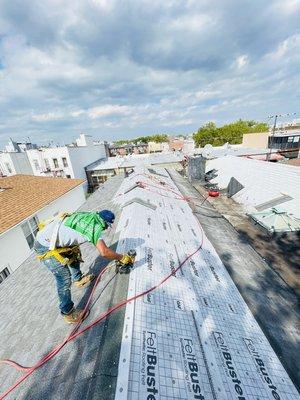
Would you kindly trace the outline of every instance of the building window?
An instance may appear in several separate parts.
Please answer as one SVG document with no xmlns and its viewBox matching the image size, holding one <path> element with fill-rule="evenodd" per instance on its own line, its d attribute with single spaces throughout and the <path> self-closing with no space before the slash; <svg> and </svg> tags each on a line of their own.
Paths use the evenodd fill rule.
<svg viewBox="0 0 300 400">
<path fill-rule="evenodd" d="M 44 159 L 45 166 L 47 170 L 49 169 L 50 171 L 50 164 L 48 159 Z"/>
<path fill-rule="evenodd" d="M 68 167 L 68 163 L 66 158 L 64 156 L 62 159 L 63 165 L 64 167 Z"/>
<path fill-rule="evenodd" d="M 6 279 L 10 274 L 9 270 L 7 267 L 3 269 L 0 273 L 0 283 L 2 283 L 4 279 Z"/>
<path fill-rule="evenodd" d="M 38 231 L 38 222 L 37 217 L 33 217 L 21 225 L 24 235 L 29 246 L 31 249 L 33 246 L 35 237 Z"/>
<path fill-rule="evenodd" d="M 67 178 L 69 178 L 70 180 L 71 176 L 71 175 L 67 174 L 66 177 Z"/>
<path fill-rule="evenodd" d="M 5 163 L 6 168 L 8 171 L 8 173 L 12 173 L 12 171 L 11 167 L 9 163 Z"/>
<path fill-rule="evenodd" d="M 58 162 L 57 158 L 53 158 L 54 167 L 57 168 L 59 168 Z"/>
<path fill-rule="evenodd" d="M 38 171 L 40 170 L 40 167 L 37 159 L 33 159 L 34 168 Z"/>
</svg>

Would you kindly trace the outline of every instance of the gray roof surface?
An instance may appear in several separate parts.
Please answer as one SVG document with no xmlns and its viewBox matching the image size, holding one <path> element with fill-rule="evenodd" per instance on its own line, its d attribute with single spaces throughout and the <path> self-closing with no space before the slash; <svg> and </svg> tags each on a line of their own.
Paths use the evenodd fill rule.
<svg viewBox="0 0 300 400">
<path fill-rule="evenodd" d="M 119 362 L 125 308 L 112 315 L 104 322 L 65 346 L 58 356 L 37 371 L 7 398 L 11 399 L 54 400 L 114 399 L 118 375 L 123 364 Z M 22 364 L 32 365 L 64 338 L 72 328 L 65 324 L 58 312 L 55 286 L 51 275 L 31 256 L 22 266 L 0 285 L 1 312 L 0 317 L 0 330 L 1 344 L 0 357 L 11 358 Z M 265 271 L 266 267 L 253 249 L 238 242 L 232 231 L 225 225 L 222 218 L 213 219 L 209 217 L 201 221 L 209 238 L 220 254 L 226 254 L 230 261 L 229 270 L 237 271 L 238 282 L 246 279 L 248 285 L 245 292 L 248 304 L 258 320 L 262 317 L 267 320 L 267 328 L 272 333 L 267 338 L 279 348 L 279 352 L 286 365 L 297 368 L 297 356 L 290 350 L 295 348 L 295 326 L 296 310 L 291 306 L 292 301 L 283 284 L 277 280 L 269 269 Z M 117 233 L 112 230 L 105 241 L 115 247 L 120 240 L 119 249 L 135 241 L 134 229 L 139 228 L 146 240 L 146 232 L 149 228 L 139 223 L 138 216 L 145 213 L 145 193 L 138 195 L 142 189 L 127 190 L 121 219 L 123 231 Z M 84 326 L 109 307 L 127 296 L 128 275 L 120 275 L 101 295 L 101 289 L 112 275 L 105 276 L 96 293 L 90 316 Z M 94 210 L 104 208 L 112 208 L 119 216 L 121 208 L 110 203 L 116 192 L 122 193 L 121 185 L 123 178 L 120 174 L 110 179 L 81 206 L 81 210 Z M 106 264 L 92 245 L 83 245 L 83 254 L 85 261 L 82 269 L 85 273 L 89 270 L 98 273 Z M 0 394 L 18 379 L 20 373 L 5 365 L 0 365 Z M 170 172 L 179 189 L 189 196 L 199 196 L 187 181 L 174 172 Z M 83 305 L 86 299 L 88 290 L 75 288 L 73 292 L 75 302 Z M 150 202 L 146 202 L 146 209 L 158 216 L 163 221 L 160 213 L 166 212 L 163 208 L 155 212 L 152 208 L 152 199 L 149 193 Z M 264 278 L 272 280 L 267 287 L 268 291 L 264 293 Z M 126 219 L 131 212 L 135 223 L 131 224 Z M 134 183 L 137 178 L 133 175 L 127 180 Z M 155 178 L 163 180 L 166 176 L 157 174 Z M 170 244 L 176 239 L 170 235 Z M 289 307 L 289 314 L 282 312 Z M 254 301 L 258 293 L 259 301 Z M 275 292 L 271 289 L 274 282 Z M 122 239 L 125 233 L 125 245 Z M 279 314 L 275 313 L 275 305 Z M 289 350 L 285 355 L 285 347 Z M 172 399 L 167 395 L 164 399 Z M 177 232 L 176 238 L 181 235 Z M 160 201 L 156 199 L 155 204 Z"/>
<path fill-rule="evenodd" d="M 6 398 L 9 399 L 58 400 L 65 399 L 71 400 L 96 399 L 112 399 L 114 395 L 114 387 L 117 371 L 120 337 L 123 324 L 122 309 L 107 319 L 105 323 L 99 324 L 75 340 L 66 345 L 58 355 L 34 373 Z M 0 319 L 0 335 L 1 339 L 0 358 L 10 358 L 26 366 L 31 366 L 56 345 L 61 342 L 73 327 L 65 323 L 59 313 L 55 285 L 51 275 L 32 255 L 13 273 L 0 285 L 0 300 L 1 304 Z M 83 327 L 110 306 L 113 301 L 119 301 L 122 296 L 126 295 L 127 285 L 127 275 L 121 275 L 122 279 L 117 278 L 106 290 L 100 299 L 101 288 L 111 276 L 110 272 L 98 286 L 95 296 L 95 303 L 92 308 L 89 318 L 83 322 Z M 99 190 L 92 194 L 81 208 L 83 210 L 91 210 L 111 207 L 110 201 L 118 189 L 123 179 L 120 174 L 105 183 Z M 92 271 L 96 274 L 108 263 L 99 256 L 95 247 L 86 243 L 82 248 L 85 262 L 81 268 L 83 272 Z M 14 383 L 20 377 L 20 373 L 8 365 L 0 364 L 0 395 Z M 75 305 L 84 306 L 89 289 L 72 288 L 72 295 Z M 104 240 L 116 248 L 117 237 L 113 230 Z M 118 214 L 119 210 L 113 209 Z"/>
</svg>

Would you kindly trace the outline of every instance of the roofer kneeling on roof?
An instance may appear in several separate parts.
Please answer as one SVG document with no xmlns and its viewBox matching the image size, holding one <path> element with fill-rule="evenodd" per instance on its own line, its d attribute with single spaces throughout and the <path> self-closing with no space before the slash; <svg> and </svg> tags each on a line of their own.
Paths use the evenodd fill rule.
<svg viewBox="0 0 300 400">
<path fill-rule="evenodd" d="M 101 255 L 107 259 L 118 260 L 122 265 L 133 264 L 134 258 L 127 254 L 119 254 L 110 249 L 101 238 L 103 232 L 114 222 L 115 216 L 110 210 L 103 210 L 99 212 L 75 212 L 71 214 L 63 214 L 45 222 L 40 224 L 34 245 L 34 249 L 37 254 L 38 259 L 52 272 L 56 281 L 60 310 L 66 322 L 71 323 L 75 323 L 82 319 L 83 315 L 83 310 L 75 309 L 71 297 L 71 282 L 73 281 L 76 287 L 82 287 L 90 283 L 96 277 L 92 274 L 83 275 L 80 269 L 81 255 L 79 245 L 85 242 L 89 242 L 95 245 Z"/>
</svg>

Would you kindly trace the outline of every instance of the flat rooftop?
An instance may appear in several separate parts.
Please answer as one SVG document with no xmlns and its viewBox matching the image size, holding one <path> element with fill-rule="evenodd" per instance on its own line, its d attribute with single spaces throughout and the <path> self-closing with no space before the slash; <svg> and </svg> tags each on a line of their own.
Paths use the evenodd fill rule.
<svg viewBox="0 0 300 400">
<path fill-rule="evenodd" d="M 135 154 L 123 156 L 110 157 L 102 161 L 97 164 L 93 164 L 87 168 L 87 171 L 104 170 L 123 168 L 127 167 L 130 168 L 146 165 L 145 164 L 149 165 L 162 164 L 174 163 L 182 161 L 183 157 L 183 154 L 178 152 L 171 152 L 167 153 L 162 153 L 140 154 Z"/>
<path fill-rule="evenodd" d="M 217 146 L 207 145 L 203 148 L 195 148 L 194 154 L 201 154 L 207 158 L 215 158 L 229 155 L 234 156 L 240 156 L 263 155 L 270 151 L 277 152 L 277 149 L 272 149 L 252 148 L 244 147 L 241 145 L 236 145 L 226 144 L 222 146 Z"/>
<path fill-rule="evenodd" d="M 265 210 L 275 205 L 300 219 L 300 172 L 297 166 L 279 163 L 274 163 L 246 158 L 236 157 L 230 155 L 211 160 L 206 163 L 206 170 L 217 169 L 218 176 L 211 181 L 218 184 L 221 189 L 226 189 L 232 177 L 234 177 L 244 187 L 232 197 L 237 202 L 243 204 L 248 212 L 255 212 Z"/>
</svg>

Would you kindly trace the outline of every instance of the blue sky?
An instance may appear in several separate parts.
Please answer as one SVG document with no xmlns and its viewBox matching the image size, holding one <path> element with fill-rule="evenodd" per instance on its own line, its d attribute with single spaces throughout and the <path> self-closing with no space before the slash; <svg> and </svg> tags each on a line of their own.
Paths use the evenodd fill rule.
<svg viewBox="0 0 300 400">
<path fill-rule="evenodd" d="M 28 138 L 43 145 L 52 140 L 61 144 L 71 142 L 82 132 L 93 135 L 95 139 L 113 140 L 155 133 L 191 133 L 210 120 L 220 124 L 242 118 L 266 121 L 269 114 L 296 112 L 299 119 L 300 55 L 300 0 L 163 0 L 89 0 L 73 1 L 0 0 L 0 149 L 10 137 L 21 142 Z"/>
</svg>

